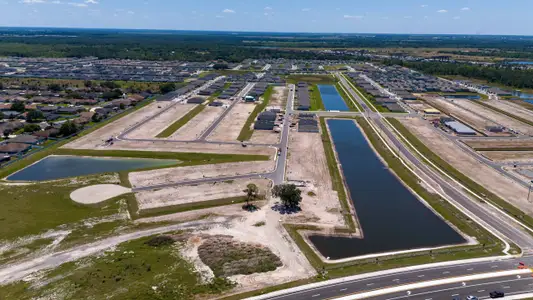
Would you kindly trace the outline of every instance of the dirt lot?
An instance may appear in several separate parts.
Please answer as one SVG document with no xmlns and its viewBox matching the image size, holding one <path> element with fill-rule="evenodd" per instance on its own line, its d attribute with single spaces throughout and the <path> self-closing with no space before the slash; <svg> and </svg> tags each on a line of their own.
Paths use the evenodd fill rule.
<svg viewBox="0 0 533 300">
<path fill-rule="evenodd" d="M 533 162 L 533 151 L 480 151 L 479 153 L 491 160 L 495 161 L 504 162 Z"/>
<path fill-rule="evenodd" d="M 155 138 L 158 134 L 164 130 L 174 122 L 180 119 L 196 106 L 196 104 L 178 104 L 176 105 L 157 117 L 151 120 L 139 128 L 127 135 L 128 138 L 139 139 L 148 139 Z"/>
<path fill-rule="evenodd" d="M 494 107 L 507 112 L 516 116 L 524 119 L 529 120 L 533 119 L 533 111 L 528 110 L 521 106 L 517 104 L 512 103 L 508 101 L 499 101 L 492 100 L 484 102 Z"/>
<path fill-rule="evenodd" d="M 215 178 L 223 176 L 233 176 L 250 174 L 265 173 L 274 170 L 274 161 L 259 161 L 257 162 L 224 163 L 220 164 L 180 167 L 153 170 L 147 171 L 135 172 L 129 173 L 129 179 L 133 187 L 143 187 L 155 185 L 174 183 L 187 180 L 193 180 L 205 178 Z"/>
<path fill-rule="evenodd" d="M 496 112 L 490 109 L 484 107 L 480 105 L 474 103 L 470 100 L 455 99 L 454 103 L 466 109 L 474 111 L 483 116 L 501 125 L 527 135 L 533 135 L 533 127 L 530 126 L 514 119 Z"/>
<path fill-rule="evenodd" d="M 93 149 L 103 145 L 103 141 L 111 137 L 115 137 L 128 128 L 157 113 L 159 111 L 172 104 L 169 100 L 168 102 L 154 102 L 134 112 L 111 123 L 91 133 L 63 146 L 64 148 L 85 149 Z"/>
<path fill-rule="evenodd" d="M 236 141 L 239 134 L 250 114 L 254 109 L 256 105 L 249 103 L 237 103 L 232 109 L 225 117 L 220 123 L 217 127 L 207 139 L 213 141 Z"/>
<path fill-rule="evenodd" d="M 273 93 L 272 93 L 269 105 L 272 106 L 280 106 L 285 107 L 287 101 L 288 93 L 288 88 L 283 86 L 284 87 L 280 86 L 281 87 L 274 87 L 273 89 Z"/>
<path fill-rule="evenodd" d="M 173 140 L 185 140 L 189 141 L 198 139 L 207 128 L 222 114 L 225 109 L 221 107 L 217 107 L 207 106 L 204 110 L 192 119 L 186 124 L 169 137 L 168 139 Z"/>
<path fill-rule="evenodd" d="M 481 150 L 485 148 L 533 148 L 533 140 L 517 139 L 493 140 L 495 139 L 480 139 L 472 140 L 468 139 L 464 139 L 461 141 L 472 148 Z"/>
<path fill-rule="evenodd" d="M 402 119 L 401 122 L 426 145 L 434 152 L 449 163 L 455 168 L 492 192 L 529 214 L 533 213 L 533 207 L 523 198 L 527 193 L 527 189 L 491 168 L 480 162 L 457 146 L 451 141 L 434 131 L 427 122 L 416 118 L 410 118 L 408 119 Z"/>
<path fill-rule="evenodd" d="M 276 144 L 280 142 L 280 137 L 281 137 L 280 133 L 278 133 L 268 130 L 254 130 L 252 137 L 250 140 L 251 143 L 268 144 Z"/>
<path fill-rule="evenodd" d="M 461 107 L 455 105 L 451 101 L 436 97 L 425 97 L 424 99 L 429 103 L 434 106 L 438 109 L 452 116 L 457 118 L 471 126 L 475 129 L 488 135 L 503 135 L 500 133 L 493 133 L 484 129 L 488 126 L 497 126 L 500 125 L 480 116 L 470 111 L 466 110 Z"/>
<path fill-rule="evenodd" d="M 302 188 L 302 210 L 303 212 L 299 218 L 321 224 L 337 226 L 344 226 L 344 220 L 340 212 L 341 207 L 336 190 L 332 190 L 332 185 L 324 150 L 322 146 L 321 135 L 317 133 L 290 132 L 289 151 L 287 169 L 287 180 L 306 181 L 306 187 Z M 315 193 L 315 196 L 308 195 L 309 192 Z"/>
<path fill-rule="evenodd" d="M 245 195 L 243 191 L 248 183 L 253 183 L 257 185 L 261 194 L 265 194 L 270 181 L 265 179 L 257 179 L 255 180 L 240 180 L 224 182 L 210 183 L 195 185 L 190 185 L 139 192 L 135 194 L 140 210 L 193 203 L 214 200 L 232 198 Z"/>
</svg>

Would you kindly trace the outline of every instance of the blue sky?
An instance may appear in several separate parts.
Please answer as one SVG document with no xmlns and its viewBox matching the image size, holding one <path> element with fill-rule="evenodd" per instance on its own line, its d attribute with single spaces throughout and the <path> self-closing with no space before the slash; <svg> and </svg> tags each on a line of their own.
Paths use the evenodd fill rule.
<svg viewBox="0 0 533 300">
<path fill-rule="evenodd" d="M 463 34 L 514 34 L 533 35 L 533 28 L 529 21 L 533 5 L 533 0 L 440 0 L 283 0 L 135 0 L 0 0 L 0 26 L 23 26 L 156 29 L 254 31 L 302 32 L 377 33 L 440 33 Z"/>
</svg>

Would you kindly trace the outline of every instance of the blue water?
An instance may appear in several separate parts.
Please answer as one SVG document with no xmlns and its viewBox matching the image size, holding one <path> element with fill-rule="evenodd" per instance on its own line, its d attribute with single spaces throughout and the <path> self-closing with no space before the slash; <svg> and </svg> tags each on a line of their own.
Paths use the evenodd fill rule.
<svg viewBox="0 0 533 300">
<path fill-rule="evenodd" d="M 479 100 L 481 97 L 478 95 L 466 95 L 458 94 L 456 95 L 444 95 L 445 98 L 452 99 L 462 99 Z"/>
<path fill-rule="evenodd" d="M 526 65 L 533 65 L 533 61 L 513 61 L 509 62 L 506 63 L 510 64 Z"/>
<path fill-rule="evenodd" d="M 36 181 L 51 180 L 63 178 L 81 176 L 100 173 L 126 171 L 131 170 L 157 167 L 176 164 L 176 161 L 168 160 L 140 159 L 112 158 L 99 158 L 87 157 L 65 156 L 50 156 L 24 169 L 13 174 L 7 178 L 8 180 L 29 181 Z"/>
<path fill-rule="evenodd" d="M 324 104 L 326 110 L 349 111 L 349 109 L 344 100 L 340 95 L 337 90 L 335 86 L 331 85 L 318 85 L 322 100 Z"/>
<path fill-rule="evenodd" d="M 349 193 L 353 202 L 364 235 L 364 239 L 341 237 L 330 237 L 317 235 L 308 237 L 321 254 L 332 259 L 338 259 L 368 254 L 464 243 L 463 237 L 449 226 L 422 203 L 388 170 L 370 147 L 359 129 L 352 120 L 327 120 L 333 142 L 339 158 Z"/>
<path fill-rule="evenodd" d="M 529 99 L 527 100 L 523 100 L 523 101 L 528 103 L 533 104 L 533 99 Z"/>
<path fill-rule="evenodd" d="M 514 91 L 513 94 L 513 96 L 516 96 L 520 98 L 521 99 L 533 100 L 533 94 L 520 92 L 521 91 Z M 528 102 L 530 101 L 525 101 Z"/>
</svg>

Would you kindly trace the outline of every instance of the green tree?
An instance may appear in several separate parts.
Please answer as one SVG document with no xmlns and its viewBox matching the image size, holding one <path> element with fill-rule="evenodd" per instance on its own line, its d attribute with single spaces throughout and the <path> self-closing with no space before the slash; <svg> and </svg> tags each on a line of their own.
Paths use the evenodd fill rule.
<svg viewBox="0 0 533 300">
<path fill-rule="evenodd" d="M 3 84 L 4 83 L 0 82 L 0 90 L 3 90 L 4 88 Z"/>
<path fill-rule="evenodd" d="M 103 93 L 102 98 L 106 99 L 107 100 L 116 99 L 121 97 L 123 93 L 120 89 L 114 89 L 116 90 L 108 91 Z"/>
<path fill-rule="evenodd" d="M 35 124 L 25 124 L 24 128 L 24 132 L 27 133 L 31 133 L 42 130 L 41 129 L 41 127 L 39 125 Z"/>
<path fill-rule="evenodd" d="M 63 123 L 59 131 L 60 135 L 65 136 L 69 136 L 76 133 L 78 130 L 78 126 L 74 123 L 70 121 L 66 121 L 68 122 Z"/>
<path fill-rule="evenodd" d="M 91 88 L 93 86 L 93 82 L 91 80 L 87 80 L 84 82 L 84 86 L 87 88 Z"/>
<path fill-rule="evenodd" d="M 246 193 L 246 207 L 250 207 L 250 203 L 251 201 L 255 201 L 258 197 L 259 193 L 259 190 L 256 184 L 250 183 L 249 183 L 244 191 L 242 191 Z"/>
<path fill-rule="evenodd" d="M 110 89 L 116 89 L 120 88 L 120 85 L 118 83 L 111 81 L 105 81 L 100 84 L 100 86 Z"/>
<path fill-rule="evenodd" d="M 119 109 L 124 110 L 126 107 L 124 103 L 120 103 L 119 105 Z"/>
<path fill-rule="evenodd" d="M 101 121 L 101 118 L 99 114 L 96 113 L 94 114 L 93 115 L 91 118 L 93 123 L 94 122 L 97 123 Z"/>
<path fill-rule="evenodd" d="M 11 110 L 19 112 L 24 112 L 25 108 L 25 104 L 21 101 L 14 101 L 11 106 Z"/>
<path fill-rule="evenodd" d="M 4 119 L 5 118 L 4 114 L 0 111 L 0 120 Z"/>
<path fill-rule="evenodd" d="M 216 63 L 218 64 L 214 64 L 213 67 L 214 70 L 223 70 L 228 69 L 228 65 L 223 63 Z"/>
<path fill-rule="evenodd" d="M 280 184 L 282 185 L 277 185 L 273 187 L 272 192 L 273 195 L 280 198 L 284 206 L 291 209 L 295 209 L 299 207 L 299 205 L 302 200 L 301 194 L 301 190 L 297 188 L 294 184 Z"/>
<path fill-rule="evenodd" d="M 42 112 L 37 110 L 32 110 L 28 112 L 26 116 L 26 121 L 29 122 L 35 122 L 33 121 L 44 119 L 44 116 Z"/>
<path fill-rule="evenodd" d="M 59 85 L 60 84 L 54 83 L 48 85 L 48 89 L 53 92 L 60 92 L 62 89 L 63 88 Z"/>
<path fill-rule="evenodd" d="M 166 94 L 175 90 L 176 90 L 176 85 L 173 83 L 165 83 L 159 86 L 160 91 L 162 94 Z"/>
<path fill-rule="evenodd" d="M 4 129 L 3 134 L 5 138 L 9 138 L 7 137 L 13 133 L 13 130 L 11 129 Z"/>
</svg>

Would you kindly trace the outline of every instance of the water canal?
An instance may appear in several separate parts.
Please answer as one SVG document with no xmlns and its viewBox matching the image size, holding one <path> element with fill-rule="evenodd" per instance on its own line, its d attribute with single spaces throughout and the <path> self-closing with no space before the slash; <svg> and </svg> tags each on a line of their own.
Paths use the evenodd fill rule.
<svg viewBox="0 0 533 300">
<path fill-rule="evenodd" d="M 343 237 L 331 237 L 319 235 L 309 236 L 310 240 L 322 255 L 331 259 L 339 259 L 363 255 L 387 252 L 464 243 L 464 238 L 416 198 L 385 166 L 368 144 L 365 138 L 353 120 L 327 120 L 333 140 L 340 161 L 348 189 L 352 199 L 364 235 L 363 239 Z"/>
<path fill-rule="evenodd" d="M 48 156 L 40 161 L 9 176 L 6 180 L 27 181 L 37 181 L 50 180 L 94 174 L 110 172 L 128 171 L 138 169 L 153 168 L 157 167 L 175 165 L 178 161 L 168 160 L 144 159 L 112 158 L 80 157 L 74 156 Z"/>
<path fill-rule="evenodd" d="M 326 110 L 331 111 L 329 110 L 336 111 L 350 111 L 344 100 L 340 95 L 337 90 L 335 86 L 331 85 L 318 85 L 322 100 L 324 104 Z"/>
</svg>

